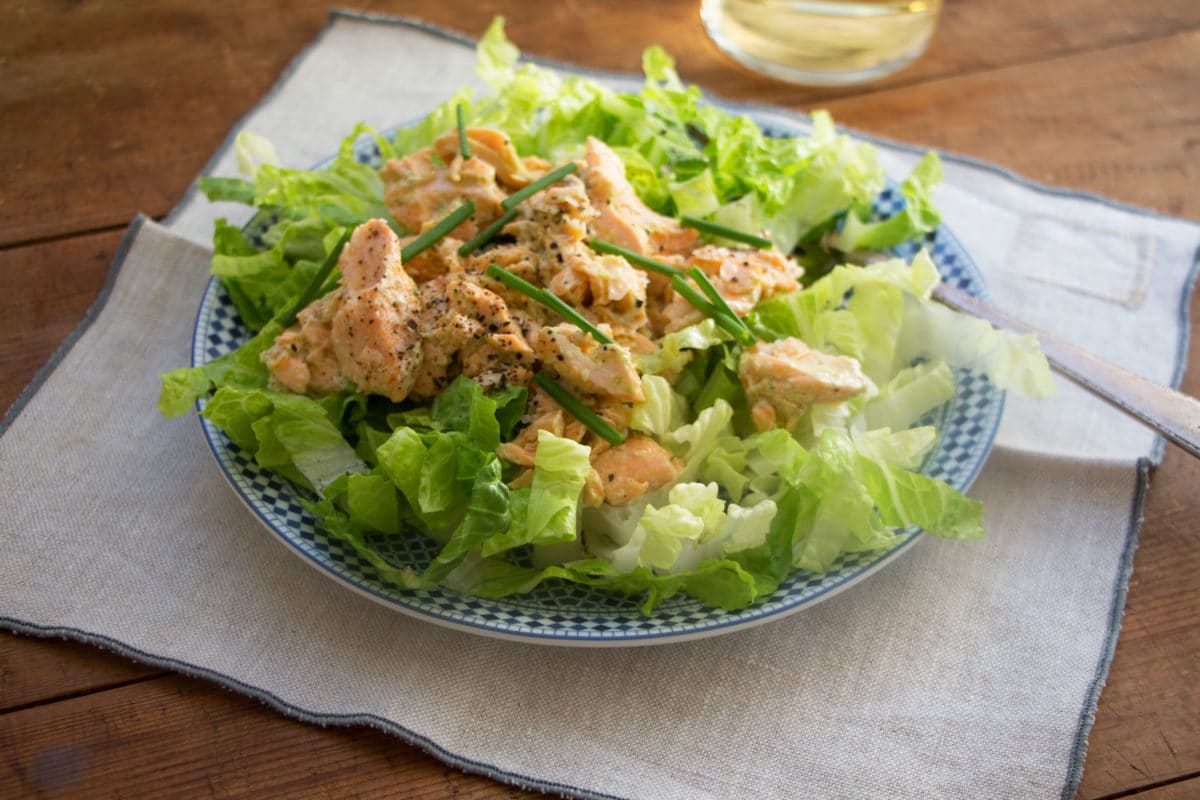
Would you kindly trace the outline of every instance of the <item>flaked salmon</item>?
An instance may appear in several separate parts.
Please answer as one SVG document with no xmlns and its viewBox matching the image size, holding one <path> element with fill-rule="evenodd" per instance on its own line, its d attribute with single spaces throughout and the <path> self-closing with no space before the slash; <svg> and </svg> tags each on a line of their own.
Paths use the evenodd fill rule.
<svg viewBox="0 0 1200 800">
<path fill-rule="evenodd" d="M 759 342 L 744 352 L 739 363 L 738 374 L 750 405 L 752 420 L 760 430 L 782 427 L 791 430 L 813 404 L 844 400 L 865 390 L 868 384 L 859 363 L 852 358 L 827 354 L 810 348 L 799 338 L 785 338 L 772 342 Z"/>
<path fill-rule="evenodd" d="M 384 220 L 374 219 L 356 228 L 337 261 L 342 277 L 337 291 L 300 311 L 298 322 L 278 337 L 274 345 L 262 354 L 273 386 L 300 393 L 322 393 L 352 385 L 360 392 L 381 395 L 395 401 L 406 399 L 413 385 L 422 354 L 418 322 L 423 306 L 414 282 L 401 266 L 400 241 Z"/>
<path fill-rule="evenodd" d="M 598 237 L 643 255 L 654 258 L 688 252 L 695 246 L 698 238 L 696 231 L 682 226 L 677 220 L 654 212 L 642 202 L 627 179 L 623 162 L 610 147 L 594 137 L 588 137 L 585 168 L 582 173 L 589 197 L 598 214 L 593 226 Z"/>
</svg>

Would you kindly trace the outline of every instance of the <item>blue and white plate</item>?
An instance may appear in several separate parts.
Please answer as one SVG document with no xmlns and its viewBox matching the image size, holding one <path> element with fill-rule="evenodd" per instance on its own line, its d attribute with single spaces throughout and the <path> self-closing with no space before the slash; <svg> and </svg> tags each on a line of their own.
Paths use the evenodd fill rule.
<svg viewBox="0 0 1200 800">
<path fill-rule="evenodd" d="M 750 608 L 735 613 L 707 607 L 692 598 L 678 596 L 662 603 L 650 617 L 639 612 L 639 600 L 565 582 L 546 582 L 530 594 L 496 600 L 475 598 L 446 589 L 407 592 L 381 581 L 372 566 L 320 529 L 300 501 L 306 491 L 261 468 L 208 420 L 200 418 L 209 446 L 235 491 L 265 526 L 312 566 L 346 586 L 403 613 L 468 632 L 529 642 L 578 646 L 629 645 L 673 642 L 717 634 L 761 623 L 803 609 L 857 583 L 892 562 L 916 542 L 922 531 L 909 528 L 890 549 L 843 556 L 829 571 L 819 576 L 801 571 L 782 584 L 772 596 Z M 936 425 L 941 436 L 920 470 L 923 474 L 943 480 L 962 492 L 972 483 L 989 453 L 1003 409 L 1003 393 L 981 376 L 959 369 L 953 398 L 924 421 Z M 204 364 L 238 347 L 251 336 L 218 279 L 211 280 L 203 297 L 194 329 L 192 365 Z M 986 295 L 982 276 L 957 239 L 943 227 L 920 242 L 906 245 L 895 252 L 906 259 L 925 245 L 945 282 L 980 297 Z M 380 535 L 376 545 L 390 562 L 420 569 L 436 555 L 436 545 L 418 534 L 402 537 Z M 887 218 L 902 206 L 903 198 L 890 188 L 876 200 L 876 214 Z M 362 159 L 379 158 L 367 142 Z"/>
</svg>

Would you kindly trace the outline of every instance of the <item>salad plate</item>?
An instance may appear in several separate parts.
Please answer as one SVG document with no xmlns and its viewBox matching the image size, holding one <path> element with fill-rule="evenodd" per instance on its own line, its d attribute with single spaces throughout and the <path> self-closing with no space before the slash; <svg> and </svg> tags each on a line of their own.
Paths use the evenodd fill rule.
<svg viewBox="0 0 1200 800">
<path fill-rule="evenodd" d="M 530 593 L 499 599 L 483 599 L 443 588 L 413 591 L 399 589 L 380 579 L 374 568 L 352 549 L 325 533 L 304 506 L 308 492 L 256 465 L 253 455 L 241 451 L 214 423 L 201 416 L 204 436 L 226 479 L 254 515 L 291 550 L 331 579 L 395 610 L 434 623 L 478 634 L 538 643 L 581 646 L 621 646 L 671 642 L 719 634 L 772 620 L 808 607 L 860 582 L 894 561 L 923 535 L 917 527 L 904 530 L 891 548 L 844 555 L 829 570 L 820 574 L 797 571 L 761 602 L 735 613 L 713 608 L 681 593 L 664 601 L 650 614 L 642 613 L 640 600 L 564 581 L 546 581 Z M 938 440 L 918 471 L 963 492 L 973 481 L 989 454 L 1002 411 L 1005 394 L 980 374 L 956 368 L 953 398 L 921 421 L 938 427 Z M 237 348 L 252 336 L 218 278 L 211 279 L 201 301 L 193 332 L 192 366 L 203 365 Z M 922 239 L 894 249 L 893 254 L 909 259 L 924 246 L 945 283 L 980 297 L 987 296 L 981 273 L 953 234 L 942 225 Z M 415 533 L 405 537 L 383 536 L 372 544 L 392 565 L 422 567 L 437 554 L 437 544 Z M 893 185 L 878 195 L 873 214 L 884 219 L 899 211 L 905 200 Z M 380 157 L 367 138 L 355 157 L 367 164 Z M 773 123 L 760 122 L 770 134 L 796 134 Z"/>
</svg>

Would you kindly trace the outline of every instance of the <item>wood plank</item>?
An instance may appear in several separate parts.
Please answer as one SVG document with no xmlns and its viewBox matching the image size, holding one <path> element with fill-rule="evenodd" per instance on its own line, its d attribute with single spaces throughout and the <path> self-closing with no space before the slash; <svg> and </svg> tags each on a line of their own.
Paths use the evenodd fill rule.
<svg viewBox="0 0 1200 800">
<path fill-rule="evenodd" d="M 42 639 L 5 633 L 0 639 L 0 715 L 10 710 L 84 692 L 93 691 L 164 673 L 91 646 L 57 639 Z"/>
<path fill-rule="evenodd" d="M 1200 796 L 1200 776 L 1173 782 L 1138 792 L 1135 796 L 1140 800 L 1194 800 Z"/>
<path fill-rule="evenodd" d="M 273 798 L 345 797 L 372 798 L 439 798 L 451 796 L 465 800 L 540 798 L 545 796 L 513 789 L 484 778 L 465 775 L 380 731 L 361 727 L 315 727 L 284 718 L 259 703 L 200 682 L 172 676 L 0 716 L 0 797 L 69 796 L 73 798 L 108 798 L 119 785 L 123 799 L 203 796 Z"/>
<path fill-rule="evenodd" d="M 1082 800 L 1102 797 L 1183 776 L 1200 774 L 1200 624 L 1200 538 L 1195 534 L 1200 526 L 1195 492 L 1200 483 L 1200 461 L 1170 445 L 1162 465 L 1152 473 L 1120 637 L 1090 738 L 1079 796 Z M 1191 347 L 1182 391 L 1200 397 L 1200 348 Z M 1200 295 L 1191 297 L 1190 314 L 1193 336 L 1200 327 Z"/>
<path fill-rule="evenodd" d="M 1121 635 L 1091 736 L 1079 798 L 1097 798 L 1184 775 L 1200 773 L 1200 692 L 1197 688 L 1200 647 L 1200 598 L 1195 577 L 1200 569 L 1200 547 L 1196 543 L 1195 487 L 1200 484 L 1200 463 L 1175 449 L 1160 472 L 1161 479 L 1150 493 L 1140 545 L 1136 558 Z"/>
<path fill-rule="evenodd" d="M 1200 95 L 1196 91 L 1196 76 L 1200 74 L 1200 30 L 1017 68 L 1013 67 L 834 101 L 826 105 L 840 123 L 893 138 L 973 155 L 1042 182 L 1088 190 L 1170 214 L 1200 218 L 1200 158 L 1200 134 Z"/>
<path fill-rule="evenodd" d="M 101 233 L 47 242 L 36 245 L 0 250 L 0 314 L 0 409 L 7 410 L 21 391 L 80 321 L 101 290 L 124 231 L 115 230 Z"/>
<path fill-rule="evenodd" d="M 1022 18 L 1016 28 L 1034 42 L 1055 44 L 1063 49 L 1045 48 L 1039 65 L 1011 69 L 986 61 L 996 49 L 980 53 L 982 67 L 999 67 L 989 73 L 933 81 L 923 86 L 903 86 L 912 76 L 888 84 L 896 88 L 829 104 L 842 121 L 891 136 L 924 141 L 994 159 L 1041 180 L 1091 188 L 1128 201 L 1142 203 L 1166 211 L 1198 216 L 1196 200 L 1185 188 L 1196 184 L 1195 133 L 1198 106 L 1192 87 L 1197 70 L 1197 40 L 1191 33 L 1168 37 L 1161 42 L 1139 43 L 1140 37 L 1164 34 L 1148 26 L 1158 15 L 1169 28 L 1193 24 L 1171 10 L 1196 11 L 1197 4 L 1123 4 L 1119 10 L 1092 14 L 1077 34 L 1071 28 L 1069 13 L 1046 14 L 1027 3 L 1005 4 L 991 12 L 984 3 L 951 3 L 953 13 L 972 14 L 972 20 L 992 19 L 992 36 L 1003 29 L 1006 45 L 1012 32 L 994 24 L 1001 14 Z M 273 79 L 295 49 L 282 50 L 289 35 L 301 44 L 323 23 L 323 14 L 298 3 L 295 18 L 281 21 L 279 30 L 246 32 L 235 37 L 230 54 L 221 56 L 232 64 L 200 65 L 200 59 L 165 51 L 172 49 L 189 50 L 183 19 L 175 29 L 169 24 L 170 3 L 149 12 L 149 28 L 144 32 L 130 32 L 134 20 L 121 17 L 120 24 L 99 32 L 126 36 L 132 55 L 120 56 L 110 43 L 108 53 L 89 53 L 73 63 L 95 68 L 67 70 L 58 76 L 66 95 L 47 99 L 45 107 L 62 118 L 70 104 L 72 88 L 88 74 L 99 89 L 90 107 L 85 96 L 77 93 L 72 97 L 96 115 L 88 132 L 82 122 L 67 124 L 68 142 L 52 145 L 36 141 L 56 129 L 32 124 L 17 138 L 8 138 L 18 126 L 0 127 L 0 145 L 11 168 L 0 173 L 0 241 L 14 241 L 97 225 L 124 224 L 145 199 L 160 202 L 165 210 L 237 116 L 219 101 L 252 103 Z M 1200 644 L 1196 634 L 1200 611 L 1196 607 L 1197 542 L 1194 531 L 1199 525 L 1194 497 L 1200 467 L 1172 449 L 1164 466 L 1154 477 L 1122 636 L 1092 737 L 1081 797 L 1105 797 L 1195 772 L 1200 705 L 1193 687 Z M 264 746 L 263 742 L 285 741 L 312 758 L 315 794 L 345 794 L 352 789 L 366 793 L 385 785 L 392 796 L 400 785 L 431 797 L 455 793 L 484 797 L 514 796 L 504 787 L 457 773 L 380 733 L 308 727 L 282 718 L 251 702 L 185 679 L 171 678 L 189 689 L 155 694 L 160 715 L 198 727 L 215 717 L 222 721 L 224 735 L 201 741 L 200 750 L 212 750 L 216 755 L 197 755 L 167 740 L 157 745 L 146 735 L 125 758 L 116 747 L 107 748 L 102 775 L 109 787 L 123 785 L 124 773 L 134 764 L 167 764 L 168 775 L 189 757 L 207 759 L 191 775 L 193 794 L 208 790 L 209 781 L 234 772 L 223 767 L 222 759 Z M 74 311 L 52 310 L 60 291 L 72 292 L 73 280 L 44 293 L 37 289 L 0 293 L 10 304 L 0 309 L 0 348 L 23 330 L 40 331 L 43 337 L 64 337 L 100 286 L 120 233 L 112 231 L 108 254 L 85 267 L 87 247 L 76 250 L 71 240 L 0 252 L 0 286 L 11 287 L 10 276 L 27 273 L 42 263 L 60 269 L 80 269 L 79 277 L 94 283 L 72 302 Z M 806 103 L 814 96 L 727 70 L 703 39 L 696 36 L 688 17 L 673 14 L 663 22 L 647 9 L 628 18 L 638 23 L 626 29 L 643 31 L 650 40 L 668 41 L 663 32 L 679 32 L 684 38 L 680 63 L 684 76 L 727 88 L 726 93 L 758 98 L 791 103 Z M 573 24 L 584 11 L 578 3 L 564 2 L 546 15 L 550 22 L 513 21 L 509 32 L 524 49 L 577 60 L 585 49 L 595 65 L 626 69 L 634 67 L 642 42 L 632 44 L 618 37 L 582 42 L 559 36 L 552 41 L 544 34 L 565 29 L 555 26 Z M 218 124 L 213 116 L 200 119 L 186 108 L 170 119 L 148 112 L 144 106 L 154 94 L 135 79 L 135 72 L 147 63 L 138 59 L 151 50 L 164 60 L 164 70 L 205 69 L 218 72 L 215 82 L 229 80 L 224 98 L 202 96 L 200 109 L 212 115 L 233 114 Z M 483 3 L 464 14 L 449 3 L 427 16 L 474 34 L 500 5 Z M 56 184 L 32 180 L 39 169 L 53 179 L 59 163 L 50 157 L 87 149 L 65 146 L 87 141 L 91 135 L 95 152 L 85 152 L 86 161 L 64 165 L 75 170 Z M 1084 36 L 1097 24 L 1104 26 L 1109 43 L 1129 41 L 1104 53 L 1083 54 L 1055 61 L 1054 54 L 1090 47 Z M 54 51 L 78 50 L 79 30 L 65 30 L 33 47 L 34 56 L 48 60 Z M 17 85 L 41 79 L 21 72 L 22 59 L 6 49 L 20 37 L 11 31 L 0 44 L 0 58 Z M 10 750 L 4 736 L 8 717 L 26 720 L 14 728 L 24 735 L 41 727 L 42 717 L 21 717 L 42 709 L 29 709 L 0 718 L 0 753 Z M 0 397 L 0 407 L 5 407 L 25 380 L 10 379 L 11 351 L 0 349 L 0 385 L 11 393 Z M 29 211 L 26 219 L 10 225 L 15 197 L 30 205 L 15 212 L 23 215 L 31 208 L 65 215 L 48 228 L 37 228 L 37 214 Z M 1155 788 L 1150 797 L 1190 797 L 1200 793 L 1194 780 Z M 135 725 L 122 715 L 146 715 L 146 704 L 137 704 L 127 713 L 118 703 L 105 711 L 108 726 Z M 95 186 L 86 188 L 90 195 L 74 197 L 72 183 L 80 168 L 100 168 Z M 266 783 L 265 773 L 280 757 L 269 752 L 262 764 L 253 761 L 238 768 Z M 129 126 L 125 136 L 144 137 L 114 145 L 123 123 L 103 121 L 106 115 L 128 122 L 141 121 L 153 137 Z M 184 138 L 161 150 L 157 138 L 177 125 L 198 127 L 198 132 L 182 132 Z M 50 306 L 16 325 L 8 321 L 23 310 L 15 298 Z M 258 734 L 237 739 L 243 747 L 225 749 L 224 739 L 241 724 Z M 12 352 L 41 347 L 42 356 L 28 355 L 33 371 L 57 344 L 33 342 Z M 36 685 L 38 671 L 52 667 L 55 655 L 47 661 L 16 665 L 22 675 L 31 674 Z M 21 796 L 13 787 L 16 773 L 5 773 L 0 766 L 0 796 Z M 215 18 L 228 10 L 232 26 L 246 24 L 239 11 L 218 3 L 213 6 Z M 168 47 L 159 48 L 148 41 L 151 30 L 174 32 Z M 1194 348 L 1187 386 L 1193 394 L 1199 394 L 1197 354 Z M 338 793 L 318 781 L 324 770 L 341 775 Z M 114 59 L 119 80 L 111 84 L 101 63 Z M 92 3 L 67 13 L 101 13 L 105 3 Z M 202 22 L 209 34 L 224 32 L 225 20 Z M 12 82 L 0 88 L 0 108 L 7 110 Z M 952 36 L 944 47 L 968 47 L 971 39 Z M 52 334 L 58 312 L 70 319 L 60 333 Z M 19 119 L 37 116 L 35 103 L 24 105 Z M 103 172 L 122 160 L 123 179 Z M 946 68 L 947 60 L 918 64 L 918 69 Z M 62 643 L 45 642 L 46 653 L 73 647 Z M 185 169 L 176 164 L 181 152 L 197 164 Z M 1149 21 L 1143 30 L 1129 23 L 1135 11 L 1138 19 Z M 86 727 L 88 713 L 73 718 L 72 726 Z M 131 686 L 116 692 L 102 693 L 127 700 Z M 262 55 L 245 55 L 252 43 L 263 46 Z M 227 712 L 219 710 L 226 701 L 246 704 Z M 254 75 L 240 74 L 249 66 L 267 66 Z M 367 778 L 360 783 L 358 764 L 368 764 Z M 1070 152 L 1060 152 L 1054 142 L 1070 141 Z M 86 697 L 42 708 L 64 707 L 85 701 Z M 36 763 L 54 763 L 55 750 Z M 389 770 L 373 766 L 378 758 L 390 764 Z M 184 80 L 180 95 L 196 87 Z M 13 175 L 26 174 L 25 183 L 13 182 Z M 97 652 L 96 660 L 118 659 Z M 24 7 L 27 16 L 44 10 Z M 919 74 L 936 79 L 940 74 L 932 71 Z M 3 271 L 11 264 L 21 265 L 15 272 Z M 263 727 L 259 715 L 274 721 Z M 95 217 L 78 216 L 80 208 Z M 18 255 L 30 250 L 40 257 Z M 162 796 L 164 783 L 154 784 Z M 54 201 L 46 206 L 44 192 Z M 1193 303 L 1193 320 L 1200 308 Z M 216 137 L 206 145 L 195 143 Z M 49 36 L 44 25 L 39 35 Z M 409 8 L 426 8 L 417 2 Z M 93 785 L 92 794 L 103 792 Z M 5 231 L 17 238 L 5 239 Z"/>
<path fill-rule="evenodd" d="M 21 122 L 0 126 L 0 152 L 5 152 L 6 168 L 0 175 L 0 245 L 124 224 L 139 211 L 161 217 L 175 203 L 238 119 L 260 99 L 288 64 L 325 24 L 327 4 L 313 0 L 288 4 L 287 12 L 264 15 L 259 6 L 226 0 L 209 3 L 201 12 L 188 0 L 167 0 L 147 6 L 105 0 L 83 4 L 6 4 L 10 24 L 0 46 L 6 77 L 0 84 L 0 118 Z M 419 17 L 476 37 L 496 13 L 508 13 L 510 37 L 526 52 L 610 69 L 637 70 L 643 47 L 661 41 L 677 55 L 681 74 L 725 96 L 795 105 L 856 93 L 858 89 L 818 92 L 766 80 L 732 65 L 703 35 L 694 0 L 654 3 L 557 3 L 538 14 L 521 13 L 523 5 L 512 1 L 458 4 L 432 0 L 374 3 L 371 10 Z M 1151 38 L 1200 25 L 1200 4 L 1185 0 L 1113 6 L 1106 0 L 1063 0 L 1050 15 L 1034 0 L 997 4 L 972 0 L 951 3 L 930 53 L 912 69 L 880 85 L 893 86 Z"/>
</svg>

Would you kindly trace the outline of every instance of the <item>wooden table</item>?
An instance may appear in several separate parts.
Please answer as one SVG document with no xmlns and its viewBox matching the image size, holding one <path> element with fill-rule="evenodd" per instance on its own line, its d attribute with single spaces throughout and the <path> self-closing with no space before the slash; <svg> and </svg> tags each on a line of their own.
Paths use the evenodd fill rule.
<svg viewBox="0 0 1200 800">
<path fill-rule="evenodd" d="M 509 35 L 523 51 L 608 69 L 636 71 L 645 45 L 662 42 L 677 58 L 682 76 L 727 97 L 804 108 L 824 106 L 847 126 L 989 159 L 1039 181 L 1089 190 L 1171 214 L 1200 218 L 1200 4 L 1193 0 L 1059 0 L 1051 5 L 1037 0 L 950 0 L 929 55 L 901 74 L 865 89 L 809 91 L 756 77 L 727 61 L 702 34 L 695 2 L 521 2 L 517 0 L 423 0 L 367 4 L 370 11 L 415 16 L 476 37 L 495 13 L 507 14 Z M 327 20 L 324 3 L 168 0 L 140 5 L 111 0 L 41 3 L 2 1 L 0 51 L 0 408 L 6 408 L 79 320 L 98 292 L 125 228 L 136 212 L 165 216 L 241 116 L 256 103 Z M 414 748 L 370 729 L 309 727 L 202 681 L 144 667 L 87 646 L 0 634 L 0 797 L 377 796 L 494 798 L 536 796 L 451 769 Z M 1172 447 L 1153 476 L 1120 640 L 1093 730 L 1080 797 L 1200 797 L 1200 463 Z M 1200 395 L 1200 356 L 1193 350 L 1184 390 Z"/>
</svg>

